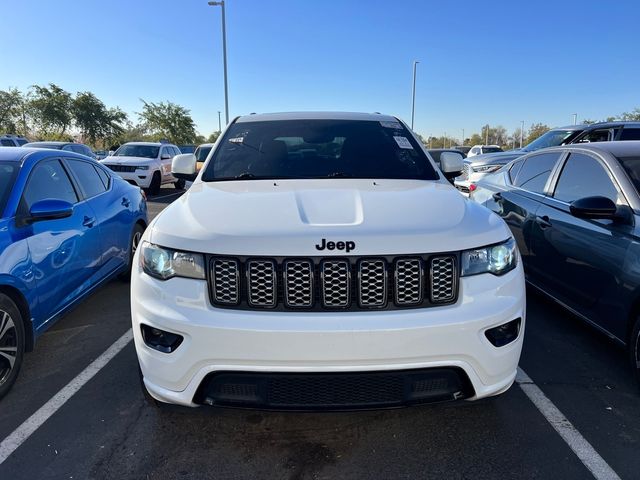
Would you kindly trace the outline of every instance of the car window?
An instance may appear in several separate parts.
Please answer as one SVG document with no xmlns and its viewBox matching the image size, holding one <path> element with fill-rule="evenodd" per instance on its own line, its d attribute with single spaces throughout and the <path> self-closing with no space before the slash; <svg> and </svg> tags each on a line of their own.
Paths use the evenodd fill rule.
<svg viewBox="0 0 640 480">
<path fill-rule="evenodd" d="M 72 145 L 64 145 L 61 149 L 61 150 L 68 151 L 74 151 L 74 146 Z"/>
<path fill-rule="evenodd" d="M 107 190 L 102 180 L 93 165 L 87 162 L 79 160 L 67 159 L 68 165 L 77 179 L 86 198 L 91 198 Z"/>
<path fill-rule="evenodd" d="M 640 128 L 624 128 L 619 139 L 620 140 L 640 140 Z"/>
<path fill-rule="evenodd" d="M 0 162 L 0 217 L 4 210 L 10 193 L 12 189 L 15 179 L 19 171 L 20 167 L 18 162 Z"/>
<path fill-rule="evenodd" d="M 17 141 L 20 146 L 24 145 L 29 142 L 25 139 L 17 139 Z"/>
<path fill-rule="evenodd" d="M 209 154 L 211 150 L 212 146 L 199 147 L 201 146 L 197 147 L 194 154 L 196 158 L 197 162 L 204 162 Z"/>
<path fill-rule="evenodd" d="M 560 156 L 560 153 L 543 153 L 528 157 L 524 162 L 517 175 L 514 185 L 526 190 L 540 194 L 544 193 L 544 187 L 552 169 Z"/>
<path fill-rule="evenodd" d="M 603 196 L 609 198 L 619 204 L 619 194 L 612 180 L 604 166 L 597 160 L 590 156 L 578 153 L 572 153 L 563 167 L 554 192 L 554 198 L 568 203 L 581 198 L 593 196 Z"/>
<path fill-rule="evenodd" d="M 514 183 L 518 173 L 522 167 L 523 161 L 517 161 L 512 164 L 512 165 L 509 170 L 509 176 L 511 183 Z"/>
<path fill-rule="evenodd" d="M 97 172 L 101 179 L 106 190 L 110 189 L 111 177 L 103 168 L 98 167 L 95 167 Z"/>
<path fill-rule="evenodd" d="M 306 119 L 300 120 L 256 121 L 235 123 L 228 129 L 207 166 L 202 178 L 205 182 L 223 180 L 279 179 L 304 178 L 337 178 L 342 177 L 437 180 L 439 176 L 421 147 L 410 132 L 401 123 L 357 120 L 344 120 Z"/>
<path fill-rule="evenodd" d="M 14 146 L 14 144 L 12 140 L 6 139 L 0 139 L 0 145 L 5 146 Z"/>
<path fill-rule="evenodd" d="M 585 134 L 581 137 L 574 143 L 585 143 L 600 142 L 609 141 L 611 138 L 611 129 L 602 129 L 594 130 Z"/>
<path fill-rule="evenodd" d="M 46 199 L 54 199 L 66 201 L 75 204 L 78 200 L 75 190 L 66 172 L 58 159 L 52 159 L 43 161 L 36 165 L 30 175 L 28 183 L 23 194 L 23 198 L 26 208 L 30 209 L 35 202 Z"/>
</svg>

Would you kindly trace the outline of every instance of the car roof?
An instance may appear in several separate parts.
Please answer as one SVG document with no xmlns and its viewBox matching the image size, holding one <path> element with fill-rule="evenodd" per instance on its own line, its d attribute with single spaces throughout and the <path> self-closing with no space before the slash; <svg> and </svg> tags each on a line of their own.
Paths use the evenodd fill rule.
<svg viewBox="0 0 640 480">
<path fill-rule="evenodd" d="M 43 157 L 56 157 L 56 155 L 60 155 L 60 153 L 54 154 L 51 149 L 47 149 L 27 147 L 0 147 L 0 161 L 11 162 L 18 162 L 22 163 L 28 157 L 37 160 Z M 62 154 L 66 157 L 73 157 L 85 160 L 90 160 L 87 156 L 79 154 L 70 151 L 66 151 Z"/>
<path fill-rule="evenodd" d="M 126 143 L 122 145 L 132 145 L 153 146 L 167 146 L 165 145 L 172 146 L 177 146 L 171 143 L 159 142 L 126 142 Z"/>
<path fill-rule="evenodd" d="M 73 142 L 53 141 L 38 141 L 36 142 L 29 142 L 28 145 L 33 147 L 38 146 L 40 147 L 49 145 L 50 146 L 64 146 L 69 144 L 73 144 Z"/>
<path fill-rule="evenodd" d="M 570 125 L 571 126 L 556 127 L 551 130 L 568 130 L 572 131 L 577 130 L 588 130 L 593 129 L 623 126 L 632 126 L 640 128 L 640 122 L 636 121 L 613 121 L 609 122 L 598 122 L 590 124 Z"/>
<path fill-rule="evenodd" d="M 631 140 L 629 141 L 615 141 L 605 142 L 583 143 L 572 144 L 556 147 L 551 147 L 555 150 L 588 150 L 597 153 L 607 152 L 617 157 L 640 156 L 640 141 L 636 140 Z M 552 149 L 543 149 L 533 153 L 537 153 L 550 150 Z"/>
<path fill-rule="evenodd" d="M 398 122 L 397 118 L 393 116 L 375 113 L 339 112 L 333 112 L 312 111 L 308 112 L 292 112 L 272 113 L 254 114 L 242 116 L 237 118 L 236 123 L 264 121 L 295 120 L 352 120 Z"/>
</svg>

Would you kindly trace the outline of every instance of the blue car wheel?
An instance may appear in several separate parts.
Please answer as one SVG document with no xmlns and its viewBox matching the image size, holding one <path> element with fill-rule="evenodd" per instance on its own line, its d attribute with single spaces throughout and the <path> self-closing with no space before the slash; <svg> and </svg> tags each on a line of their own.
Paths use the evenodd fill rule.
<svg viewBox="0 0 640 480">
<path fill-rule="evenodd" d="M 16 379 L 23 361 L 25 339 L 23 319 L 18 309 L 13 301 L 6 295 L 0 293 L 0 399 L 8 393 Z"/>
</svg>

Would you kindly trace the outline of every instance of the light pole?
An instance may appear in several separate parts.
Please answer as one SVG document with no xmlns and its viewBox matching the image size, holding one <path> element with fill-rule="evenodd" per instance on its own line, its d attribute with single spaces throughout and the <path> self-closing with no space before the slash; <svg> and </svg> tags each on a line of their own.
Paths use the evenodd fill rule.
<svg viewBox="0 0 640 480">
<path fill-rule="evenodd" d="M 416 81 L 416 77 L 417 65 L 420 61 L 414 61 L 413 64 L 413 77 L 412 98 L 412 104 L 411 123 L 411 127 L 413 131 L 414 125 L 415 107 L 415 103 Z"/>
<path fill-rule="evenodd" d="M 218 132 L 221 133 L 221 113 L 222 112 L 218 111 L 218 115 L 219 127 Z"/>
<path fill-rule="evenodd" d="M 225 0 L 219 1 L 209 1 L 207 5 L 214 6 L 221 6 L 222 18 L 222 26 L 223 48 L 223 57 L 224 79 L 225 108 L 225 120 L 227 125 L 229 122 L 228 93 L 227 70 L 227 62 L 226 39 L 226 32 L 225 9 Z"/>
<path fill-rule="evenodd" d="M 573 125 L 577 125 L 577 113 L 573 113 L 572 116 L 573 114 Z"/>
<path fill-rule="evenodd" d="M 523 146 L 523 138 L 524 124 L 524 120 L 521 121 L 520 142 L 520 148 L 524 147 Z"/>
<path fill-rule="evenodd" d="M 462 144 L 460 145 L 464 146 L 465 140 L 465 131 L 466 130 L 462 129 Z"/>
</svg>

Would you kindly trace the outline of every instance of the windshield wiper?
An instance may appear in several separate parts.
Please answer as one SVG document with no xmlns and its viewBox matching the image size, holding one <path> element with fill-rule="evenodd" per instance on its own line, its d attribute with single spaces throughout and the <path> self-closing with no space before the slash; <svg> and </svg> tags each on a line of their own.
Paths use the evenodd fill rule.
<svg viewBox="0 0 640 480">
<path fill-rule="evenodd" d="M 232 177 L 236 180 L 253 179 L 257 177 L 253 174 L 248 172 L 244 172 L 240 174 L 234 177 Z"/>
</svg>

